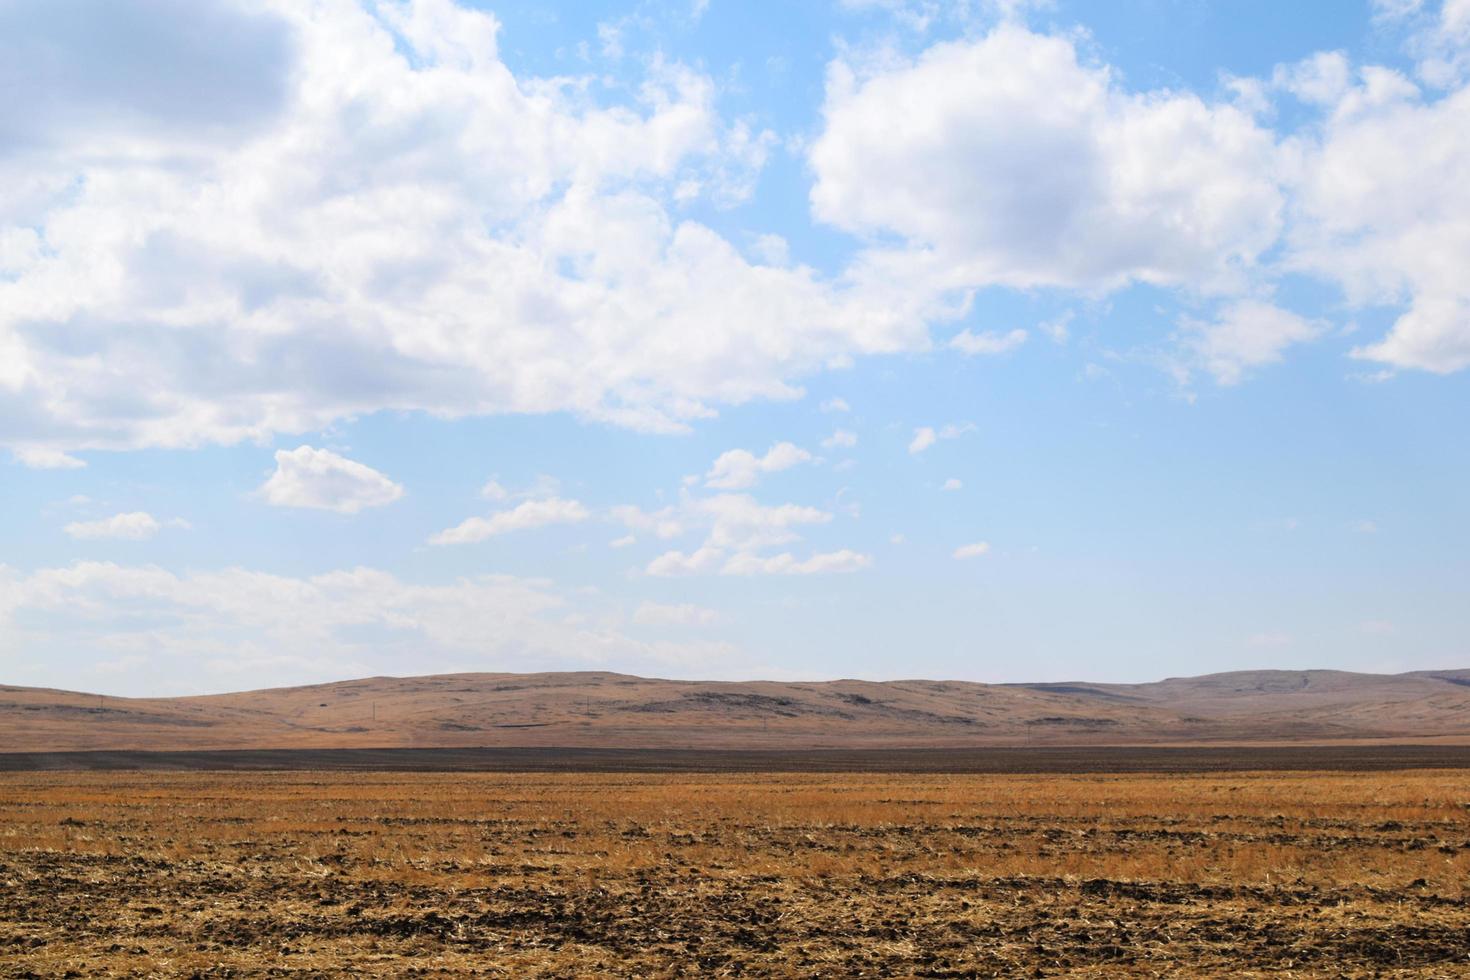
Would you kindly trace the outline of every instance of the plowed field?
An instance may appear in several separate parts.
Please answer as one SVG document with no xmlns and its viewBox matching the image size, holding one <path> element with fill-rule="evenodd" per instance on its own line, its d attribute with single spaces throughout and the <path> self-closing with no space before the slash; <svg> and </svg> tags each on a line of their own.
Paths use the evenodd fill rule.
<svg viewBox="0 0 1470 980">
<path fill-rule="evenodd" d="M 321 976 L 338 974 L 484 977 L 1470 976 L 1470 773 L 1454 771 L 1382 773 L 1246 773 L 1190 775 L 612 774 L 21 773 L 0 775 L 0 976 Z"/>
</svg>

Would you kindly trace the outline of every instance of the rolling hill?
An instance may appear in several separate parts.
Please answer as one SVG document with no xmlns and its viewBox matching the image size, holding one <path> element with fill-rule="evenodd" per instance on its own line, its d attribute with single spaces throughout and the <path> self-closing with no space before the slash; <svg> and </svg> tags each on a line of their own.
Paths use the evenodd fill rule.
<svg viewBox="0 0 1470 980">
<path fill-rule="evenodd" d="M 1237 672 L 1140 684 L 1054 683 L 995 685 L 954 681 L 706 682 L 650 679 L 612 673 L 460 674 L 400 678 L 383 677 L 209 696 L 135 699 L 0 685 L 0 747 L 9 752 L 271 748 L 538 746 L 630 748 L 850 748 L 1015 745 L 1091 745 L 1385 741 L 1470 742 L 1470 670 L 1381 675 L 1314 670 Z"/>
</svg>

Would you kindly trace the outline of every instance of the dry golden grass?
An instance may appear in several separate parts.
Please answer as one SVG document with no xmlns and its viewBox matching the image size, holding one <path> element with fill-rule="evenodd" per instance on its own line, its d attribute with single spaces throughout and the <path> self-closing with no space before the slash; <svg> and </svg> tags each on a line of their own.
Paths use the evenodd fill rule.
<svg viewBox="0 0 1470 980">
<path fill-rule="evenodd" d="M 442 976 L 1459 976 L 1470 972 L 1470 772 L 1120 776 L 772 775 L 0 774 L 0 968 L 15 976 L 202 976 L 376 974 Z"/>
</svg>

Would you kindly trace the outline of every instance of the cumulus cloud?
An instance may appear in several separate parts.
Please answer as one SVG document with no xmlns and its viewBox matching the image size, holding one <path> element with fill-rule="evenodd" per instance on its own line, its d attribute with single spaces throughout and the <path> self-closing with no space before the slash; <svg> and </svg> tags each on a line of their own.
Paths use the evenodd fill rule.
<svg viewBox="0 0 1470 980">
<path fill-rule="evenodd" d="M 979 557 L 989 553 L 991 545 L 987 542 L 981 541 L 960 546 L 953 551 L 953 558 L 961 560 Z"/>
<path fill-rule="evenodd" d="M 1250 369 L 1279 362 L 1288 347 L 1313 340 L 1321 336 L 1327 327 L 1322 322 L 1305 318 L 1266 302 L 1245 300 L 1227 305 L 1213 322 L 1184 318 L 1178 338 L 1184 357 L 1178 368 L 1184 378 L 1192 365 L 1207 372 L 1221 385 L 1238 384 Z"/>
<path fill-rule="evenodd" d="M 944 491 L 957 491 L 963 488 L 963 482 L 957 478 L 949 478 L 944 483 L 940 489 Z"/>
<path fill-rule="evenodd" d="M 1448 372 L 1470 367 L 1470 197 L 1470 103 L 1463 72 L 1470 20 L 1464 1 L 1381 12 L 1415 22 L 1417 78 L 1322 53 L 1256 82 L 1261 93 L 1300 98 L 1321 123 L 1279 140 L 1246 103 L 1128 88 L 1118 72 L 1080 54 L 1075 36 L 1034 33 L 1013 19 L 906 57 L 841 56 L 829 66 L 820 131 L 809 145 L 813 218 L 861 239 L 854 260 L 828 275 L 792 261 L 766 239 L 757 262 L 682 206 L 747 195 L 771 137 L 717 111 L 717 84 L 696 69 L 660 58 L 619 95 L 588 78 L 515 75 L 500 57 L 501 25 L 492 15 L 444 0 L 365 5 L 316 0 L 241 5 L 123 0 L 79 21 L 54 4 L 24 0 L 0 10 L 0 56 L 21 87 L 0 118 L 0 443 L 22 453 L 230 443 L 316 429 L 379 410 L 422 410 L 438 417 L 559 411 L 645 430 L 676 431 L 729 405 L 801 396 L 798 379 L 864 355 L 929 348 L 930 328 L 964 313 L 975 290 L 989 286 L 1074 288 L 1093 295 L 1138 282 L 1224 297 L 1264 295 L 1259 279 L 1294 270 L 1342 284 L 1352 303 L 1398 307 L 1393 329 L 1352 353 L 1393 367 Z M 1015 347 L 1025 334 L 962 331 L 948 342 L 954 351 L 987 355 Z"/>
<path fill-rule="evenodd" d="M 451 528 L 438 532 L 429 539 L 429 544 L 440 545 L 474 543 L 508 532 L 533 529 L 558 524 L 573 524 L 585 521 L 591 514 L 579 501 L 552 497 L 526 501 L 509 510 L 499 512 L 486 517 L 472 517 Z"/>
<path fill-rule="evenodd" d="M 942 440 L 954 439 L 963 434 L 973 430 L 973 425 L 966 423 L 964 424 L 948 424 L 937 430 L 933 427 L 927 426 L 916 428 L 908 447 L 909 453 L 914 454 L 922 453 Z"/>
<path fill-rule="evenodd" d="M 1180 92 L 1133 93 L 1122 88 L 1110 68 L 1083 62 L 1070 38 L 1036 34 L 1010 21 L 979 38 L 935 44 L 909 62 L 886 61 L 867 74 L 841 59 L 829 67 L 823 130 L 811 147 L 813 212 L 823 221 L 855 233 L 901 235 L 906 246 L 870 252 L 872 265 L 952 286 L 1073 287 L 1104 291 L 1133 282 L 1220 288 L 1238 280 L 1278 238 L 1284 204 L 1276 141 L 1247 111 Z"/>
<path fill-rule="evenodd" d="M 1136 282 L 1239 297 L 1266 260 L 1342 283 L 1353 301 L 1405 305 L 1390 334 L 1354 354 L 1398 367 L 1451 371 L 1470 365 L 1470 299 L 1461 274 L 1468 251 L 1466 95 L 1454 70 L 1438 70 L 1443 97 L 1426 97 L 1408 77 L 1324 55 L 1282 70 L 1263 90 L 1292 93 L 1323 112 L 1321 128 L 1281 142 L 1247 108 L 1178 91 L 1130 91 L 1116 71 L 1079 55 L 1074 37 L 1037 34 L 1009 18 L 988 32 L 861 65 L 848 53 L 829 66 L 821 130 L 809 147 L 813 217 L 864 241 L 848 266 L 825 275 L 762 247 L 760 263 L 679 207 L 748 194 L 771 137 L 719 114 L 715 82 L 687 66 L 659 58 L 620 96 L 586 78 L 516 76 L 499 56 L 501 27 L 492 15 L 442 0 L 370 5 L 281 0 L 255 5 L 120 2 L 81 22 L 33 0 L 0 11 L 0 54 L 29 93 L 0 114 L 0 410 L 2 443 L 57 451 L 228 443 L 312 430 L 378 410 L 422 410 L 440 417 L 555 410 L 644 430 L 675 431 L 730 404 L 801 396 L 798 379 L 861 355 L 928 348 L 931 327 L 963 313 L 974 290 L 988 286 L 1080 288 L 1093 295 Z M 1001 353 L 1025 334 L 961 331 L 948 343 L 964 354 Z M 1458 0 L 1433 14 L 1440 64 L 1468 21 Z M 108 34 L 136 39 L 123 66 L 94 58 Z"/>
<path fill-rule="evenodd" d="M 80 540 L 113 539 L 139 541 L 151 538 L 165 527 L 189 528 L 188 522 L 178 519 L 161 522 L 147 512 L 136 511 L 117 514 L 107 518 L 93 521 L 82 521 L 69 523 L 63 529 L 68 536 Z"/>
<path fill-rule="evenodd" d="M 402 487 L 377 470 L 328 450 L 303 445 L 294 450 L 280 450 L 275 453 L 276 469 L 257 492 L 260 497 L 273 506 L 322 509 L 344 514 L 355 514 L 364 509 L 386 505 L 399 499 L 403 493 Z"/>
<path fill-rule="evenodd" d="M 1463 178 L 1470 168 L 1470 86 L 1459 87 L 1438 98 L 1428 98 L 1408 78 L 1387 69 L 1366 66 L 1353 73 L 1353 83 L 1337 94 L 1319 140 L 1304 146 L 1296 204 L 1299 216 L 1288 237 L 1286 265 L 1339 283 L 1352 304 L 1400 306 L 1401 310 L 1386 337 L 1354 348 L 1353 356 L 1402 368 L 1448 373 L 1470 367 L 1470 281 L 1463 272 L 1470 263 L 1470 183 Z"/>
<path fill-rule="evenodd" d="M 1348 58 L 1340 51 L 1317 53 L 1297 63 L 1279 65 L 1273 70 L 1272 87 L 1288 92 L 1301 101 L 1320 106 L 1330 106 L 1338 101 L 1351 84 L 1352 69 Z"/>
<path fill-rule="evenodd" d="M 789 442 L 781 442 L 772 446 L 763 457 L 757 457 L 747 450 L 737 449 L 724 452 L 716 459 L 705 477 L 705 486 L 718 489 L 743 489 L 753 486 L 762 475 L 781 471 L 811 460 L 811 454 Z"/>
<path fill-rule="evenodd" d="M 984 35 L 930 46 L 913 59 L 838 60 L 830 67 L 823 130 L 811 147 L 813 214 L 854 234 L 899 237 L 900 245 L 870 245 L 858 262 L 864 272 L 944 288 L 1054 286 L 1098 293 L 1136 282 L 1222 296 L 1224 311 L 1214 330 L 1204 329 L 1194 366 L 1229 384 L 1323 331 L 1246 299 L 1284 272 L 1303 272 L 1341 286 L 1351 304 L 1397 309 L 1391 331 L 1352 350 L 1352 356 L 1398 368 L 1447 373 L 1470 368 L 1470 181 L 1470 126 L 1470 3 L 1460 0 L 1429 4 L 1382 0 L 1378 17 L 1406 25 L 1418 81 L 1388 67 L 1355 64 L 1342 52 L 1322 52 L 1276 68 L 1266 80 L 1233 79 L 1236 102 L 1214 102 L 1183 91 L 1130 92 L 1111 68 L 1081 58 L 1073 38 L 1037 34 L 1010 20 Z M 1314 124 L 1284 138 L 1265 127 L 1274 99 L 1289 95 L 1313 114 Z M 951 340 L 955 350 L 992 354 L 1011 336 L 964 331 Z M 1048 334 L 1064 341 L 1065 322 Z"/>
<path fill-rule="evenodd" d="M 1465 0 L 1445 0 L 1437 4 L 1427 4 L 1420 0 L 1373 0 L 1376 19 L 1385 22 L 1397 22 L 1410 30 L 1409 52 L 1417 58 L 1416 73 L 1428 84 L 1443 88 L 1462 82 L 1470 71 L 1470 3 Z"/>
<path fill-rule="evenodd" d="M 1028 335 L 1026 330 L 1018 328 L 1003 334 L 998 332 L 990 331 L 974 333 L 967 329 L 951 338 L 948 346 L 969 356 L 982 355 L 998 355 L 1014 350 L 1026 342 Z"/>
<path fill-rule="evenodd" d="M 839 429 L 834 431 L 832 435 L 822 440 L 821 444 L 823 448 L 829 449 L 842 448 L 851 448 L 857 445 L 858 439 L 856 433 L 846 430 Z"/>
<path fill-rule="evenodd" d="M 12 0 L 0 7 L 0 64 L 7 65 L 7 96 L 0 108 L 0 155 L 39 154 L 74 142 L 101 143 L 146 137 L 212 143 L 249 134 L 282 110 L 293 45 L 288 25 L 251 5 L 180 0 L 117 0 L 86 10 L 85 15 L 49 0 Z M 178 79 L 189 79 L 183 90 Z"/>
<path fill-rule="evenodd" d="M 652 559 L 645 568 L 646 573 L 653 576 L 668 577 L 698 574 L 714 570 L 724 556 L 724 550 L 712 547 L 703 547 L 689 553 L 677 550 L 670 550 Z"/>
<path fill-rule="evenodd" d="M 836 413 L 845 413 L 851 410 L 848 402 L 842 398 L 838 397 L 834 397 L 823 401 L 820 407 L 823 412 Z"/>
<path fill-rule="evenodd" d="M 673 203 L 739 197 L 760 165 L 770 136 L 718 115 L 712 80 L 666 58 L 651 63 L 628 97 L 606 96 L 593 79 L 515 76 L 497 54 L 500 25 L 491 15 L 442 0 L 366 5 L 315 0 L 277 0 L 228 17 L 212 4 L 113 4 L 83 38 L 54 4 L 24 3 L 27 20 L 48 20 L 55 29 L 0 32 L 7 44 L 36 45 L 26 64 L 62 64 L 96 77 L 54 85 L 36 75 L 46 111 L 0 109 L 0 129 L 23 127 L 26 151 L 0 157 L 0 413 L 8 446 L 48 439 L 62 449 L 192 446 L 311 431 L 376 410 L 423 410 L 445 418 L 487 413 L 560 411 L 646 430 L 676 430 L 724 405 L 800 395 L 792 380 L 846 357 L 924 347 L 936 299 L 873 277 L 824 277 L 808 266 L 753 264 L 713 228 L 672 212 Z M 105 28 L 177 53 L 140 67 L 148 86 L 111 86 L 92 36 Z"/>
<path fill-rule="evenodd" d="M 796 527 L 829 523 L 833 515 L 817 508 L 791 503 L 764 506 L 746 494 L 722 494 L 693 502 L 690 506 L 691 513 L 711 527 L 706 544 L 713 547 L 743 552 L 749 552 L 782 545 L 798 539 Z"/>
<path fill-rule="evenodd" d="M 430 585 L 405 581 L 385 571 L 358 567 L 303 578 L 236 568 L 178 574 L 155 566 L 81 562 L 21 575 L 0 565 L 0 634 L 10 655 L 56 665 L 36 682 L 76 685 L 79 672 L 94 670 L 103 662 L 142 657 L 138 693 L 156 693 L 161 670 L 186 690 L 237 688 L 243 684 L 298 683 L 380 673 L 401 673 L 405 655 L 422 671 L 477 670 L 529 671 L 607 666 L 667 673 L 670 668 L 705 670 L 740 657 L 730 643 L 644 642 L 621 632 L 622 611 L 561 592 L 550 582 L 499 575 L 478 575 Z"/>
<path fill-rule="evenodd" d="M 687 499 L 679 506 L 677 519 L 670 514 L 653 519 L 634 508 L 624 508 L 624 514 L 636 523 L 654 521 L 676 525 L 679 534 L 697 530 L 705 532 L 703 540 L 695 549 L 670 549 L 651 560 L 644 569 L 651 576 L 679 576 L 714 573 L 747 575 L 760 574 L 814 574 L 855 570 L 867 566 L 869 557 L 847 550 L 798 558 L 788 553 L 769 554 L 773 550 L 800 540 L 802 528 L 832 522 L 833 513 L 797 504 L 764 505 L 745 494 L 721 494 L 705 498 Z"/>
<path fill-rule="evenodd" d="M 21 447 L 13 451 L 15 461 L 28 468 L 35 469 L 72 469 L 85 468 L 87 464 L 82 460 L 57 449 L 36 447 Z"/>
<path fill-rule="evenodd" d="M 660 539 L 669 539 L 684 533 L 686 529 L 685 521 L 676 508 L 669 506 L 650 513 L 632 505 L 618 505 L 610 509 L 609 513 L 612 518 L 634 531 L 653 534 Z"/>
</svg>

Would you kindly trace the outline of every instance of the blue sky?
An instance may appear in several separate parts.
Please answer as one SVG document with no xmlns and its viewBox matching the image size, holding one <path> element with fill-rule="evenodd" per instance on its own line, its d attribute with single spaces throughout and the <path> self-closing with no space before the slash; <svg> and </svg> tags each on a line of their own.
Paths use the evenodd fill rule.
<svg viewBox="0 0 1470 980">
<path fill-rule="evenodd" d="M 1260 666 L 1400 671 L 1470 664 L 1466 492 L 1470 469 L 1470 3 L 931 2 L 538 4 L 122 2 L 108 6 L 18 0 L 0 7 L 0 74 L 13 96 L 0 111 L 0 681 L 129 694 L 206 692 L 382 674 L 603 668 L 659 676 L 1140 680 Z"/>
</svg>

